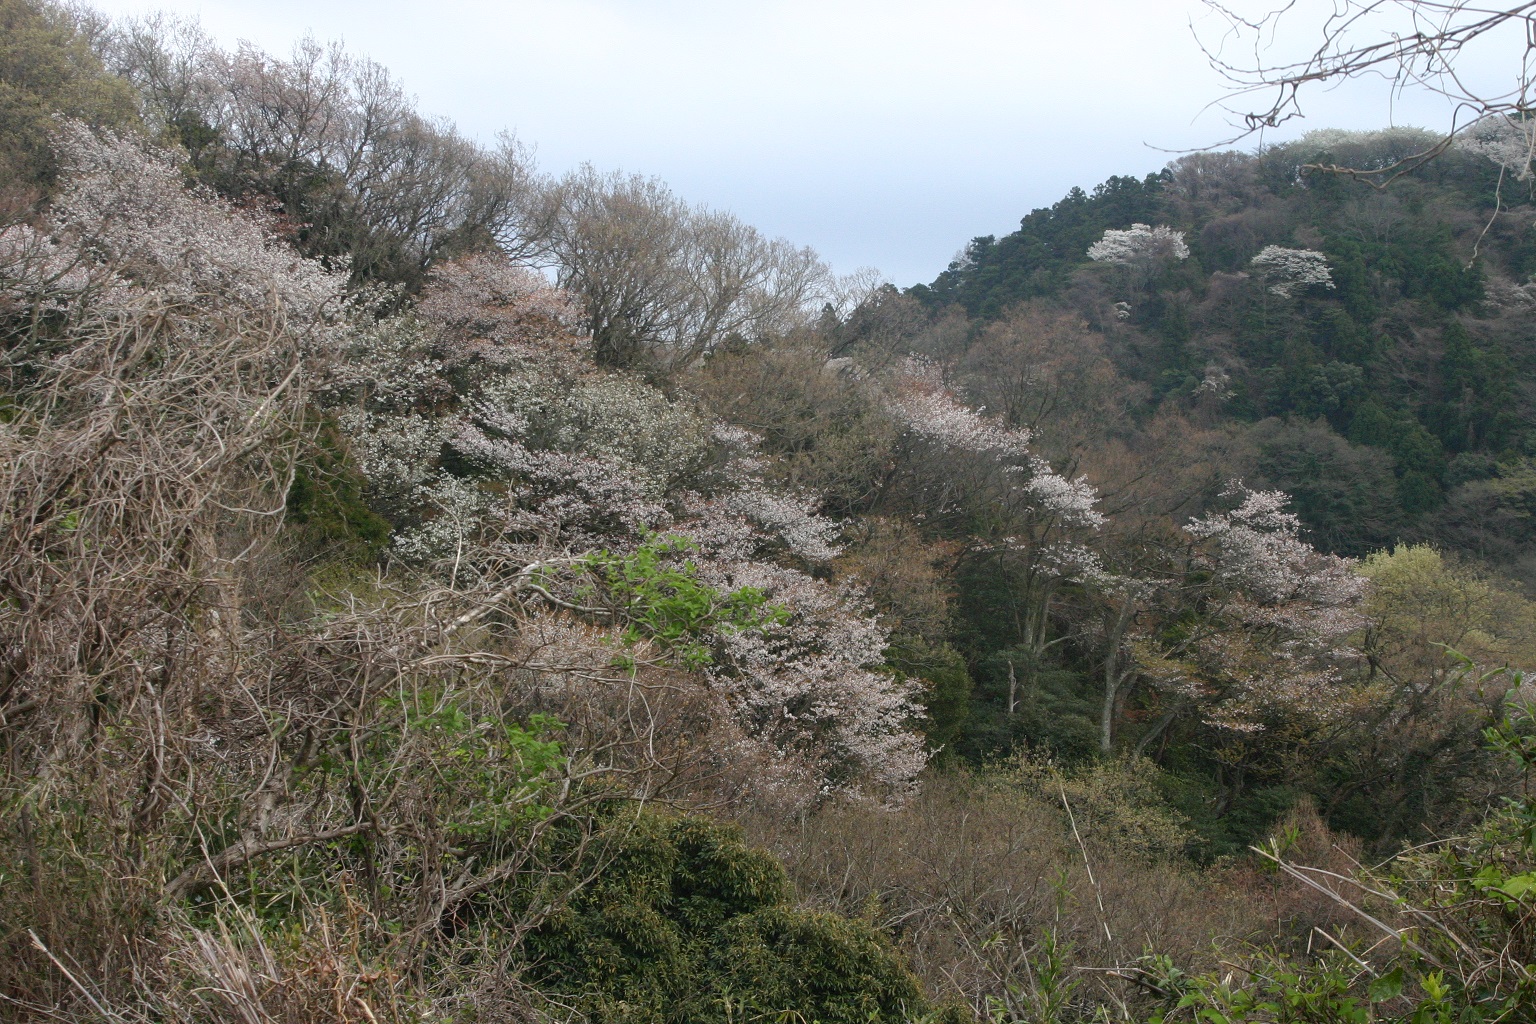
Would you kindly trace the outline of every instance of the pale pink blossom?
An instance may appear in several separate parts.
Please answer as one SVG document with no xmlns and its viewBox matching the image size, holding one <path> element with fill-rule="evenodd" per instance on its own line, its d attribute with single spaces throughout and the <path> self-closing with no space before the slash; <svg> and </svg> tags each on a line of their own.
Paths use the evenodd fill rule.
<svg viewBox="0 0 1536 1024">
<path fill-rule="evenodd" d="M 445 360 L 451 365 L 479 359 L 502 364 L 509 359 L 541 356 L 587 344 L 580 331 L 581 312 L 577 300 L 531 269 L 516 265 L 500 254 L 478 253 L 435 267 L 416 306 L 417 314 L 446 332 Z"/>
<path fill-rule="evenodd" d="M 928 757 L 911 725 L 920 713 L 918 684 L 879 670 L 888 638 L 862 593 L 853 587 L 832 585 L 791 569 L 762 562 L 701 564 L 701 575 L 723 591 L 751 585 L 790 612 L 790 621 L 758 630 L 731 633 L 722 637 L 724 655 L 710 671 L 711 680 L 733 702 L 748 733 L 768 738 L 778 748 L 813 761 L 832 788 L 875 790 L 897 795 L 910 788 Z"/>
<path fill-rule="evenodd" d="M 1281 491 L 1253 491 L 1234 481 L 1225 494 L 1238 500 L 1237 508 L 1194 519 L 1185 529 L 1206 546 L 1200 560 L 1221 590 L 1208 596 L 1213 618 L 1194 634 L 1189 653 L 1206 668 L 1206 677 L 1216 689 L 1205 694 L 1209 718 L 1230 727 L 1255 728 L 1266 714 L 1278 710 L 1321 718 L 1334 716 L 1347 708 L 1346 670 L 1359 657 L 1349 640 L 1368 624 L 1361 607 L 1368 583 L 1355 569 L 1353 560 L 1320 553 L 1301 538 L 1301 521 L 1288 508 L 1290 498 Z"/>
<path fill-rule="evenodd" d="M 941 369 L 935 363 L 916 357 L 909 357 L 900 366 L 893 380 L 890 407 L 897 420 L 911 432 L 937 445 L 975 453 L 1011 458 L 1022 458 L 1028 455 L 1029 431 L 1011 428 L 958 401 L 944 382 Z"/>
<path fill-rule="evenodd" d="M 1456 148 L 1487 158 L 1513 174 L 1519 181 L 1529 181 L 1533 176 L 1532 163 L 1536 156 L 1536 127 L 1530 120 L 1519 120 L 1503 115 L 1484 117 L 1470 126 L 1456 137 Z"/>
<path fill-rule="evenodd" d="M 204 313 L 235 306 L 251 310 L 281 309 L 290 329 L 309 332 L 340 311 L 346 275 L 326 270 L 319 263 L 304 259 L 251 218 L 208 193 L 186 189 L 172 159 L 133 138 L 93 130 L 75 121 L 62 124 L 57 143 L 65 183 L 51 211 L 51 231 L 135 283 L 176 303 L 197 304 Z"/>
</svg>

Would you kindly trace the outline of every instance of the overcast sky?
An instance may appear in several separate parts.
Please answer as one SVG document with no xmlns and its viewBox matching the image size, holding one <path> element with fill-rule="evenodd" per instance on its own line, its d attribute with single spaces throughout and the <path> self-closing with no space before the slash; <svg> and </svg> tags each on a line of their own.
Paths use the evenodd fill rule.
<svg viewBox="0 0 1536 1024">
<path fill-rule="evenodd" d="M 543 170 L 558 172 L 583 162 L 660 176 L 682 197 L 732 211 L 761 229 L 816 248 L 842 272 L 873 265 L 901 286 L 932 279 L 972 236 L 1009 233 L 1028 210 L 1057 201 L 1072 185 L 1090 186 L 1113 174 L 1143 174 L 1160 168 L 1175 150 L 1211 145 L 1230 134 L 1220 112 L 1201 109 L 1224 94 L 1190 32 L 1217 33 L 1197 0 L 944 0 L 412 0 L 164 0 L 95 0 L 94 6 L 114 16 L 160 9 L 191 15 L 226 46 L 243 39 L 280 54 L 306 31 L 387 65 L 428 113 L 446 116 L 472 135 L 488 139 L 507 128 L 534 147 Z M 1315 97 L 1304 127 L 1366 128 L 1438 122 L 1439 110 L 1427 105 L 1389 108 L 1379 91 L 1351 88 Z"/>
</svg>

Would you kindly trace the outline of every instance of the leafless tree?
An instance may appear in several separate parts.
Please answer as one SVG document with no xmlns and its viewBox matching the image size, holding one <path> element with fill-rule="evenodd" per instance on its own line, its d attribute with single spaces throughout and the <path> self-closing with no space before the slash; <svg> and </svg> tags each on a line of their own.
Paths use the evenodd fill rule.
<svg viewBox="0 0 1536 1024">
<path fill-rule="evenodd" d="M 804 323 L 828 273 L 813 251 L 766 237 L 730 214 L 688 205 L 655 178 L 613 172 L 604 174 L 588 165 L 562 179 L 552 190 L 549 253 L 561 284 L 582 298 L 598 361 L 606 365 L 631 365 L 646 358 L 670 366 L 688 365 L 733 334 L 749 339 L 789 330 Z"/>
<path fill-rule="evenodd" d="M 437 261 L 494 244 L 514 257 L 527 256 L 543 236 L 541 196 L 530 154 L 509 134 L 489 148 L 465 137 L 449 122 L 420 115 L 411 98 L 382 65 L 310 39 L 301 40 L 286 58 L 275 57 L 245 43 L 233 53 L 221 50 L 195 23 L 153 16 L 121 23 L 103 46 L 111 68 L 138 86 L 145 122 L 186 147 L 199 176 L 228 194 L 260 193 L 276 198 L 310 253 L 348 262 L 356 278 L 381 277 L 415 283 Z"/>
</svg>

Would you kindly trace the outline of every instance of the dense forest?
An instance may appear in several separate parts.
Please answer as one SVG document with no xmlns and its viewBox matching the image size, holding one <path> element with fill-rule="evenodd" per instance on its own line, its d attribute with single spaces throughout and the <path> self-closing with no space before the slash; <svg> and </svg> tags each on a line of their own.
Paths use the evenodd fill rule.
<svg viewBox="0 0 1536 1024">
<path fill-rule="evenodd" d="M 192 24 L 162 17 L 116 22 L 47 0 L 0 0 L 0 1020 L 102 1022 L 645 1022 L 1455 1022 L 1536 1020 L 1536 709 L 1520 671 L 1536 664 L 1536 203 L 1524 121 L 1481 122 L 1440 155 L 1381 181 L 1436 140 L 1418 130 L 1322 131 L 1255 151 L 1189 154 L 1146 176 L 1118 176 L 1025 216 L 1013 235 L 976 237 L 930 285 L 834 274 L 815 253 L 677 196 L 655 178 L 588 167 L 551 176 L 512 135 L 489 146 L 424 113 L 382 66 L 307 39 L 285 56 L 219 46 Z"/>
</svg>

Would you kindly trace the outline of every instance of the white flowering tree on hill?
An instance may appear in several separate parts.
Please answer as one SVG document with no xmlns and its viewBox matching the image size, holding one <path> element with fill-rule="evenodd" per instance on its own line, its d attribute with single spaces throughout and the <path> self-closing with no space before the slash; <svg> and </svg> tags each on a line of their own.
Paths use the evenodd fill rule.
<svg viewBox="0 0 1536 1024">
<path fill-rule="evenodd" d="M 1188 258 L 1190 252 L 1183 233 L 1164 225 L 1153 226 L 1135 222 L 1129 229 L 1107 229 L 1100 241 L 1091 245 L 1086 253 L 1093 261 L 1126 266 L 1149 264 L 1165 259 L 1180 261 Z"/>
<path fill-rule="evenodd" d="M 1288 248 L 1276 245 L 1268 245 L 1250 260 L 1250 266 L 1265 284 L 1270 293 L 1285 298 L 1291 298 L 1297 290 L 1316 285 L 1330 289 L 1335 288 L 1325 254 L 1313 250 Z"/>
<path fill-rule="evenodd" d="M 1533 175 L 1532 163 L 1536 158 L 1536 123 L 1528 118 L 1516 118 L 1505 115 L 1495 115 L 1479 120 L 1458 135 L 1455 144 L 1458 149 L 1487 158 L 1500 166 L 1503 172 L 1511 174 L 1519 181 L 1529 181 Z"/>
<path fill-rule="evenodd" d="M 1368 584 L 1351 559 L 1320 553 L 1303 539 L 1300 521 L 1288 508 L 1290 498 L 1281 491 L 1254 491 L 1235 481 L 1224 494 L 1237 503 L 1230 511 L 1211 513 L 1191 521 L 1184 530 L 1195 543 L 1185 590 L 1201 610 L 1198 622 L 1148 656 L 1152 674 L 1208 722 L 1239 732 L 1253 732 L 1283 720 L 1329 721 L 1346 711 L 1361 695 L 1352 687 L 1350 674 L 1360 657 L 1351 639 L 1367 625 L 1362 606 Z"/>
<path fill-rule="evenodd" d="M 1152 226 L 1144 223 L 1133 223 L 1129 229 L 1107 229 L 1101 239 L 1089 247 L 1086 254 L 1092 261 L 1121 268 L 1128 278 L 1133 289 L 1141 289 L 1163 266 L 1188 259 L 1190 252 L 1183 233 L 1165 225 Z M 1128 306 L 1124 311 L 1129 315 Z"/>
<path fill-rule="evenodd" d="M 903 451 L 922 488 L 935 492 L 927 517 L 938 522 L 967 517 L 973 553 L 992 559 L 1012 578 L 1020 647 L 1031 666 L 1041 663 L 1050 641 L 1049 630 L 1052 599 L 1061 583 L 1082 578 L 1084 566 L 1098 562 L 1091 546 L 1106 521 L 1096 488 L 1085 478 L 1060 473 L 1030 447 L 1031 432 L 1010 427 L 961 401 L 945 381 L 941 367 L 928 361 L 911 357 L 892 375 L 888 403 L 894 419 L 904 428 Z"/>
</svg>

